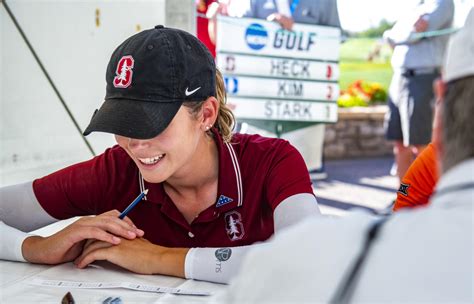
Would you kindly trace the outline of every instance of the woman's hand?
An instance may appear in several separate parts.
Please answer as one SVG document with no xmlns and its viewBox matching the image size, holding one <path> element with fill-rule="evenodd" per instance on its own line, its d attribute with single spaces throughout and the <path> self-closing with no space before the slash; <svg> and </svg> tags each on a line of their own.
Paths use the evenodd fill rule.
<svg viewBox="0 0 474 304">
<path fill-rule="evenodd" d="M 83 217 L 60 231 L 48 237 L 33 236 L 25 239 L 22 245 L 22 254 L 26 260 L 33 263 L 50 264 L 57 264 L 71 261 L 78 257 L 82 252 L 85 241 L 89 239 L 96 239 L 114 245 L 118 244 L 125 239 L 132 239 L 143 236 L 144 232 L 136 227 L 131 220 L 127 217 L 122 220 L 118 218 L 120 213 L 116 210 L 113 210 L 94 217 Z"/>
<path fill-rule="evenodd" d="M 75 261 L 78 268 L 85 268 L 89 264 L 98 260 L 105 260 L 136 273 L 143 274 L 162 274 L 180 277 L 184 277 L 184 264 L 186 255 L 189 249 L 185 248 L 169 248 L 153 244 L 143 238 L 136 238 L 134 239 L 124 239 L 117 245 L 102 241 L 91 241 L 86 244 L 82 253 Z"/>
</svg>

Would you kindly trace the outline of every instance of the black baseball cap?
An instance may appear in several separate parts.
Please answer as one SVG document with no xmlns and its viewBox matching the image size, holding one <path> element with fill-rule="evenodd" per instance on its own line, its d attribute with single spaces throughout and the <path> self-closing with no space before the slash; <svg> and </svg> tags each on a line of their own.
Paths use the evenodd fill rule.
<svg viewBox="0 0 474 304">
<path fill-rule="evenodd" d="M 100 109 L 96 110 L 83 135 L 87 135 L 94 131 L 106 132 L 138 139 L 148 139 L 159 135 L 169 124 L 181 106 L 184 101 L 202 101 L 211 96 L 215 96 L 215 77 L 216 69 L 214 59 L 206 47 L 194 36 L 184 31 L 159 25 L 152 29 L 145 30 L 132 36 L 126 40 L 114 51 L 109 62 L 106 73 L 107 86 L 105 100 Z"/>
</svg>

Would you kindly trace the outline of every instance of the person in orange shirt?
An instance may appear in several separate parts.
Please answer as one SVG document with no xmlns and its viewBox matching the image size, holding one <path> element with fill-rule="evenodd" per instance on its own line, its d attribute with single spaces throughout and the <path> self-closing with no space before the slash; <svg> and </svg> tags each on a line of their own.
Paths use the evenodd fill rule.
<svg viewBox="0 0 474 304">
<path fill-rule="evenodd" d="M 403 208 L 420 206 L 428 204 L 429 199 L 433 192 L 439 176 L 436 164 L 436 153 L 432 143 L 431 142 L 414 161 L 409 168 L 406 174 L 403 178 L 397 193 L 397 197 L 392 211 L 397 211 Z"/>
<path fill-rule="evenodd" d="M 437 165 L 437 155 L 435 146 L 438 140 L 433 135 L 432 141 L 418 156 L 411 165 L 402 179 L 393 208 L 393 212 L 404 208 L 422 206 L 428 204 L 430 198 L 434 191 L 437 182 L 439 178 L 439 171 Z M 436 100 L 433 123 L 433 134 L 435 134 L 438 127 L 439 129 L 440 114 L 439 107 L 446 90 L 445 83 L 440 79 L 436 79 L 433 85 L 433 88 Z"/>
</svg>

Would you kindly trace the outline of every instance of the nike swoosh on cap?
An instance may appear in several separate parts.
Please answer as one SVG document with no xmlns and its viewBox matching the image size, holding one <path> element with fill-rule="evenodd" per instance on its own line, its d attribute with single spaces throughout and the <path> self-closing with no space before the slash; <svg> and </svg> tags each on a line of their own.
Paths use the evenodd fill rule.
<svg viewBox="0 0 474 304">
<path fill-rule="evenodd" d="M 202 87 L 199 87 L 191 91 L 188 91 L 188 88 L 186 88 L 185 93 L 186 96 L 189 96 L 193 94 L 201 88 Z"/>
</svg>

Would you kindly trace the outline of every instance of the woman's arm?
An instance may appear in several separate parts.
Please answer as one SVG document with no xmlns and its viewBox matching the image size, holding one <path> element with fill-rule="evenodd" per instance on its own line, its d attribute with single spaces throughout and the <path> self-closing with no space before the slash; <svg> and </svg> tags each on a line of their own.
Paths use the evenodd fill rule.
<svg viewBox="0 0 474 304">
<path fill-rule="evenodd" d="M 35 196 L 33 191 L 32 182 L 19 184 L 0 188 L 0 233 L 2 240 L 0 247 L 0 259 L 26 262 L 22 254 L 22 245 L 24 240 L 31 236 L 28 232 L 43 227 L 58 220 L 49 215 L 41 206 Z"/>
<path fill-rule="evenodd" d="M 7 225 L 25 232 L 29 232 L 45 226 L 58 220 L 48 214 L 42 207 L 34 194 L 32 182 L 28 182 L 0 188 L 0 221 L 3 221 Z"/>
<path fill-rule="evenodd" d="M 276 208 L 274 212 L 274 225 L 275 233 L 281 232 L 281 230 L 293 225 L 299 223 L 308 217 L 321 216 L 321 213 L 316 198 L 313 194 L 305 193 L 301 193 L 289 197 L 281 202 Z"/>
<path fill-rule="evenodd" d="M 99 239 L 112 244 L 118 244 L 121 240 L 115 235 L 127 238 L 134 238 L 138 236 L 143 236 L 143 231 L 136 228 L 128 217 L 125 221 L 118 219 L 118 211 L 111 211 L 96 217 L 88 217 L 80 219 L 62 230 L 48 237 L 37 236 L 26 233 L 57 221 L 42 208 L 33 191 L 32 182 L 0 188 L 0 235 L 2 235 L 2 243 L 0 247 L 0 259 L 19 261 L 27 261 L 35 263 L 55 264 L 73 260 L 81 253 L 84 242 L 88 239 Z"/>
<path fill-rule="evenodd" d="M 236 275 L 244 258 L 250 250 L 258 246 L 265 246 L 265 242 L 251 245 L 238 247 L 225 248 L 191 248 L 186 256 L 185 265 L 185 277 L 189 279 L 195 279 L 215 282 L 220 283 L 229 283 L 230 279 Z M 279 233 L 286 228 L 301 222 L 306 218 L 321 215 L 315 196 L 308 193 L 300 193 L 287 198 L 280 203 L 276 208 L 274 212 L 274 228 L 275 234 Z"/>
<path fill-rule="evenodd" d="M 228 283 L 238 272 L 245 256 L 253 247 L 266 245 L 262 243 L 238 247 L 196 248 L 168 248 L 155 245 L 144 239 L 137 239 L 131 240 L 122 240 L 121 244 L 116 246 L 97 241 L 87 245 L 82 254 L 75 262 L 80 269 L 97 260 L 106 260 L 134 272 L 142 274 L 161 274 L 220 283 Z M 319 208 L 315 197 L 311 194 L 304 193 L 294 195 L 282 201 L 277 207 L 274 212 L 275 233 L 279 233 L 283 229 L 300 222 L 308 217 L 320 215 Z"/>
<path fill-rule="evenodd" d="M 0 249 L 0 260 L 6 260 L 26 262 L 22 254 L 22 244 L 25 239 L 30 236 L 29 234 L 21 231 L 17 229 L 10 227 L 0 220 L 0 234 L 1 238 Z"/>
</svg>

